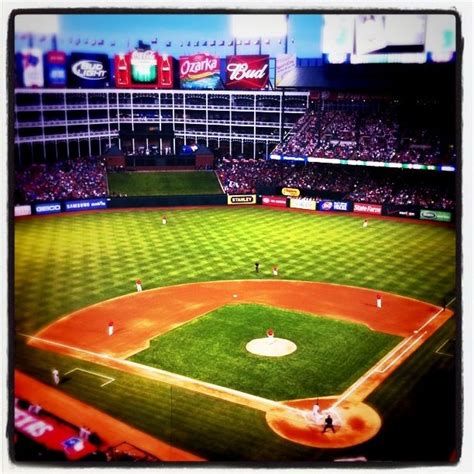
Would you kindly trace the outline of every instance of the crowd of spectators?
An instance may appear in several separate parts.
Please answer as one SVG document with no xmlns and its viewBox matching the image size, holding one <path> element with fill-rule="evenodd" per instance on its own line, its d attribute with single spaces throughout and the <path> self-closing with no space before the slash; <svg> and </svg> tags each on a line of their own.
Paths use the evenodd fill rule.
<svg viewBox="0 0 474 474">
<path fill-rule="evenodd" d="M 455 201 L 454 180 L 448 186 L 440 174 L 436 173 L 429 176 L 425 173 L 422 178 L 418 175 L 408 175 L 406 171 L 387 169 L 383 170 L 340 165 L 318 164 L 297 164 L 288 162 L 236 159 L 221 159 L 217 166 L 217 173 L 226 194 L 257 193 L 259 188 L 272 186 L 277 187 L 292 187 L 315 192 L 338 192 L 348 200 L 378 204 L 389 204 L 423 206 L 441 209 L 453 209 Z"/>
<path fill-rule="evenodd" d="M 36 201 L 47 201 L 90 198 L 95 197 L 102 197 L 107 195 L 107 189 L 106 168 L 103 160 L 95 157 L 78 158 L 48 165 L 44 164 L 32 166 L 24 170 L 15 171 L 15 198 L 16 204 L 24 204 Z"/>
<path fill-rule="evenodd" d="M 330 158 L 410 163 L 417 164 L 454 164 L 455 155 L 441 148 L 439 137 L 433 131 L 422 127 L 412 128 L 403 126 L 395 107 L 387 107 L 383 110 L 375 112 L 362 109 L 308 111 L 297 123 L 288 137 L 274 149 L 272 153 L 287 156 L 308 156 L 324 158 Z"/>
</svg>

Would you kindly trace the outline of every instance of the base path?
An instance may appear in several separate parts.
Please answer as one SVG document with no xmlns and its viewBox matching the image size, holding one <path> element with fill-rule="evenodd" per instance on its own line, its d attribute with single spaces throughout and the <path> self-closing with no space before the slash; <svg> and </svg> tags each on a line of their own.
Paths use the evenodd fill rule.
<svg viewBox="0 0 474 474">
<path fill-rule="evenodd" d="M 382 423 L 377 413 L 363 402 L 366 397 L 453 315 L 452 311 L 414 299 L 368 289 L 321 283 L 273 279 L 264 280 L 223 281 L 180 285 L 133 293 L 81 309 L 49 325 L 28 341 L 34 346 L 76 356 L 98 363 L 182 386 L 195 391 L 265 411 L 269 426 L 282 437 L 310 446 L 338 448 L 362 443 L 375 435 Z M 337 410 L 344 424 L 337 428 L 337 439 L 331 431 L 321 434 L 321 426 L 316 426 L 305 416 L 315 400 L 275 402 L 196 381 L 131 363 L 125 359 L 149 346 L 150 340 L 182 324 L 225 305 L 245 303 L 261 304 L 364 324 L 375 331 L 393 334 L 405 339 L 341 395 L 320 400 Z M 376 293 L 382 294 L 382 309 L 376 306 Z M 108 336 L 108 323 L 114 321 L 114 335 Z"/>
</svg>

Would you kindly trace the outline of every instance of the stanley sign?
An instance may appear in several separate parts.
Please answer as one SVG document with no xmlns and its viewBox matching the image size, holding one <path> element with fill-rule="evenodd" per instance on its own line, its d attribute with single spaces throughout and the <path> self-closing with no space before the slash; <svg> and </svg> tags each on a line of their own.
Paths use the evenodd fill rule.
<svg viewBox="0 0 474 474">
<path fill-rule="evenodd" d="M 228 195 L 227 197 L 227 201 L 228 205 L 249 205 L 256 204 L 256 195 Z"/>
</svg>

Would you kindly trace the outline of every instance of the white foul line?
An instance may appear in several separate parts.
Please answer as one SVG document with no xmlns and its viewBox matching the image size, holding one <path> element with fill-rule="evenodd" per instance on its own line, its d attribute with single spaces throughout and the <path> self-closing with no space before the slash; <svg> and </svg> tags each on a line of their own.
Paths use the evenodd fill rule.
<svg viewBox="0 0 474 474">
<path fill-rule="evenodd" d="M 427 321 L 420 327 L 418 328 L 416 332 L 420 331 L 422 329 L 438 316 L 444 311 L 445 311 L 445 308 L 442 308 L 436 313 Z M 456 298 L 452 298 L 446 305 L 446 307 L 450 305 Z"/>
<path fill-rule="evenodd" d="M 105 375 L 94 372 L 80 368 L 77 367 L 65 373 L 64 375 L 67 375 L 74 372 L 75 371 L 80 371 L 84 372 L 100 377 L 107 379 L 109 379 L 110 380 L 106 382 L 99 386 L 102 387 L 103 387 L 115 381 L 116 379 L 111 377 L 105 376 Z"/>
<path fill-rule="evenodd" d="M 451 357 L 455 357 L 453 356 L 455 355 L 440 351 L 451 339 L 447 339 L 436 349 L 435 353 L 442 355 L 448 356 Z"/>
<path fill-rule="evenodd" d="M 413 340 L 411 344 L 394 359 L 390 361 L 389 365 L 382 370 L 378 367 L 377 368 L 377 372 L 380 373 L 384 373 L 395 363 L 421 339 L 427 332 L 426 330 L 424 333 L 419 336 L 414 340 Z"/>
</svg>

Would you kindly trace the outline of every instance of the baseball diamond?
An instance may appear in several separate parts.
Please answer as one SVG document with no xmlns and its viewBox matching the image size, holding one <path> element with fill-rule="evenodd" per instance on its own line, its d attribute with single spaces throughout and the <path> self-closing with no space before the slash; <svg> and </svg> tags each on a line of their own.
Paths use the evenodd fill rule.
<svg viewBox="0 0 474 474">
<path fill-rule="evenodd" d="M 333 467 L 355 463 L 356 467 L 452 466 L 463 461 L 463 448 L 462 268 L 461 137 L 455 125 L 465 123 L 460 116 L 462 36 L 459 11 L 410 11 L 402 16 L 389 11 L 325 12 L 305 11 L 245 14 L 223 11 L 50 11 L 14 10 L 9 21 L 9 202 L 9 370 L 8 436 L 10 461 L 16 466 L 144 466 Z"/>
</svg>

